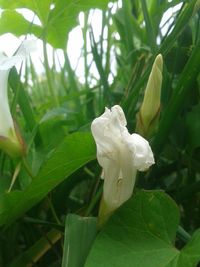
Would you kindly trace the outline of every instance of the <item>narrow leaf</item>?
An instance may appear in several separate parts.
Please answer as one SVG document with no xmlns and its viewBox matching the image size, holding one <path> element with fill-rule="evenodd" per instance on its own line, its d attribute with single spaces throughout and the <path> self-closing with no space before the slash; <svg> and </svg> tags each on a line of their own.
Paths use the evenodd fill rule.
<svg viewBox="0 0 200 267">
<path fill-rule="evenodd" d="M 97 222 L 96 218 L 92 217 L 83 217 L 73 214 L 69 214 L 66 219 L 65 237 L 64 250 L 63 258 L 62 267 L 83 267 L 85 262 L 86 258 L 87 257 L 92 244 L 97 233 Z"/>
</svg>

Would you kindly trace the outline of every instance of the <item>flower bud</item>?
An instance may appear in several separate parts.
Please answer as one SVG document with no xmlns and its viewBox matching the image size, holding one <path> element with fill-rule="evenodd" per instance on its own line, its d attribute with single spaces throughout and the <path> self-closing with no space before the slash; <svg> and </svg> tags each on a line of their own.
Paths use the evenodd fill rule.
<svg viewBox="0 0 200 267">
<path fill-rule="evenodd" d="M 148 81 L 145 92 L 143 102 L 140 109 L 138 114 L 137 115 L 137 121 L 136 132 L 137 132 L 144 136 L 150 136 L 156 129 L 159 117 L 160 109 L 160 99 L 161 95 L 162 77 L 163 61 L 161 53 L 159 54 L 156 58 L 153 65 Z"/>
<path fill-rule="evenodd" d="M 24 143 L 14 122 L 12 118 L 9 105 L 7 89 L 8 83 L 8 79 L 9 73 L 11 68 L 17 64 L 17 63 L 22 61 L 27 55 L 27 50 L 29 50 L 30 45 L 30 41 L 25 41 L 21 46 L 15 56 L 9 58 L 2 54 L 0 54 L 0 148 L 5 152 L 12 157 L 17 157 L 23 155 L 25 151 Z"/>
</svg>

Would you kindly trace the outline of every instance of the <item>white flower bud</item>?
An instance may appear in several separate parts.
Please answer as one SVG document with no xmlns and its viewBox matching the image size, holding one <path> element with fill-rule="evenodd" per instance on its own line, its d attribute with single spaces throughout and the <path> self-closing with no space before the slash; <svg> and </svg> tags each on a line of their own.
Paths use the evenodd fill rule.
<svg viewBox="0 0 200 267">
<path fill-rule="evenodd" d="M 2 149 L 11 156 L 17 156 L 22 154 L 24 149 L 23 142 L 17 131 L 12 118 L 9 105 L 7 91 L 8 77 L 10 69 L 18 63 L 22 61 L 26 57 L 31 43 L 34 43 L 30 41 L 25 41 L 20 47 L 16 55 L 12 57 L 7 57 L 1 53 L 0 56 L 0 148 Z"/>
</svg>

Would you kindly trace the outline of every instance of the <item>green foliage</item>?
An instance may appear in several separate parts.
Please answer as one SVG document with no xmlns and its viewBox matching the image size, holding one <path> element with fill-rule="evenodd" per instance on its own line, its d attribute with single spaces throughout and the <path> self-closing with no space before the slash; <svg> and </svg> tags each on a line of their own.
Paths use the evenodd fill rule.
<svg viewBox="0 0 200 267">
<path fill-rule="evenodd" d="M 91 135 L 83 133 L 75 133 L 75 134 L 67 136 L 57 149 L 49 156 L 39 172 L 26 189 L 22 191 L 15 191 L 1 195 L 0 200 L 0 225 L 6 224 L 10 224 L 12 222 L 28 209 L 29 209 L 43 198 L 55 187 L 67 177 L 76 170 L 91 160 L 95 158 L 95 147 Z M 73 148 L 78 144 L 78 149 L 76 150 Z"/>
<path fill-rule="evenodd" d="M 32 34 L 43 42 L 43 72 L 39 73 L 32 60 L 26 60 L 25 68 L 19 75 L 15 67 L 10 71 L 8 95 L 13 118 L 26 145 L 26 154 L 21 159 L 12 159 L 0 150 L 0 266 L 36 266 L 40 267 L 77 266 L 99 266 L 136 266 L 197 267 L 200 259 L 200 209 L 199 205 L 200 199 L 200 124 L 199 120 L 200 108 L 200 23 L 199 0 L 172 0 L 125 0 L 121 1 L 93 0 L 0 0 L 0 35 L 7 33 L 23 38 Z M 133 197 L 118 210 L 96 236 L 96 219 L 102 192 L 101 169 L 96 160 L 95 146 L 90 130 L 91 121 L 103 112 L 104 108 L 117 104 L 122 106 L 126 116 L 129 130 L 132 133 L 136 127 L 136 115 L 140 109 L 148 79 L 154 60 L 160 52 L 163 57 L 163 79 L 161 93 L 160 117 L 157 122 L 158 126 L 149 140 L 154 154 L 156 163 L 149 171 L 138 175 Z M 69 43 L 69 34 L 78 25 L 83 43 L 78 64 L 82 66 L 83 80 L 78 76 L 76 68 L 72 67 L 70 59 L 66 49 Z M 96 26 L 92 22 L 95 9 L 99 9 L 99 17 L 100 37 L 96 33 Z M 58 71 L 56 64 L 58 48 L 64 62 Z M 24 8 L 32 12 L 28 21 L 19 11 Z M 47 47 L 49 43 L 52 47 L 53 64 L 51 66 Z M 35 24 L 34 17 L 39 19 L 39 25 Z M 78 20 L 81 11 L 82 21 Z M 163 26 L 163 17 L 166 21 Z"/>
<path fill-rule="evenodd" d="M 127 267 L 131 266 L 152 267 L 163 266 L 172 267 L 195 267 L 200 259 L 200 253 L 199 249 L 200 245 L 200 231 L 197 231 L 185 247 L 181 251 L 177 250 L 174 246 L 177 228 L 179 220 L 179 213 L 178 208 L 176 205 L 167 195 L 160 191 L 139 191 L 121 208 L 116 213 L 109 221 L 99 234 L 96 239 L 93 246 L 85 266 L 87 267 L 94 266 L 103 266 L 107 267 L 112 266 L 122 266 Z"/>
<path fill-rule="evenodd" d="M 5 9 L 9 9 L 3 12 L 1 19 L 0 34 L 4 33 L 8 31 L 18 36 L 25 34 L 29 32 L 35 34 L 39 38 L 45 35 L 45 39 L 56 48 L 65 48 L 68 34 L 71 29 L 76 26 L 77 22 L 77 18 L 80 11 L 86 11 L 92 8 L 105 8 L 109 1 L 107 0 L 100 0 L 96 1 L 86 0 L 66 1 L 60 0 L 55 2 L 51 0 L 39 1 L 29 0 L 31 1 L 1 1 L 0 6 Z M 18 13 L 13 10 L 17 8 L 26 8 L 32 11 L 37 15 L 41 23 L 41 27 L 30 23 Z"/>
</svg>

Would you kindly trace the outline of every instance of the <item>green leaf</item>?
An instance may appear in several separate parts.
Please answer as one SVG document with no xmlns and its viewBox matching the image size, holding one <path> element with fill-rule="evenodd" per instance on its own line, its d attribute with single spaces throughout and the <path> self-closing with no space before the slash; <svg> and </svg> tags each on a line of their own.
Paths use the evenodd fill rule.
<svg viewBox="0 0 200 267">
<path fill-rule="evenodd" d="M 50 3 L 53 2 L 49 0 L 41 1 L 37 0 L 33 0 L 27 1 L 23 0 L 12 2 L 14 1 L 6 1 L 0 0 L 0 7 L 3 8 L 11 9 L 3 12 L 4 15 L 0 19 L 0 33 L 10 32 L 15 35 L 19 36 L 23 34 L 27 34 L 29 30 L 39 38 L 41 38 L 41 34 L 45 32 L 47 41 L 55 48 L 64 48 L 68 37 L 68 33 L 77 25 L 77 21 L 78 16 L 81 11 L 86 11 L 92 8 L 96 8 L 105 9 L 110 0 L 99 0 L 95 1 L 89 0 L 58 0 L 54 2 L 52 7 L 50 10 Z M 30 27 L 30 22 L 23 18 L 23 16 L 13 10 L 17 8 L 26 8 L 32 10 L 39 18 L 41 22 L 42 26 L 37 26 L 33 24 Z M 29 29 L 27 28 L 29 25 Z"/>
<path fill-rule="evenodd" d="M 185 247 L 181 252 L 174 247 L 175 238 L 178 224 L 179 222 L 179 210 L 174 201 L 168 197 L 163 191 L 140 191 L 135 193 L 132 199 L 125 203 L 114 215 L 105 226 L 96 239 L 86 262 L 86 267 L 108 267 L 112 266 L 119 267 L 128 267 L 132 266 L 149 267 L 195 267 L 200 258 L 199 241 L 199 234 L 197 233 Z"/>
<path fill-rule="evenodd" d="M 4 9 L 11 9 L 22 8 L 26 8 L 32 10 L 39 18 L 42 24 L 44 25 L 48 18 L 49 12 L 47 11 L 50 11 L 50 6 L 52 2 L 52 0 L 42 0 L 44 1 L 36 0 L 20 0 L 14 1 L 10 0 L 6 1 L 4 0 L 0 0 L 0 7 Z"/>
<path fill-rule="evenodd" d="M 188 243 L 182 250 L 180 254 L 180 256 L 177 263 L 177 267 L 196 267 L 196 264 L 199 263 L 200 259 L 200 230 L 197 230 L 193 235 L 191 239 Z"/>
<path fill-rule="evenodd" d="M 95 147 L 93 139 L 90 133 L 76 133 L 68 136 L 65 139 L 52 154 L 49 159 L 46 160 L 38 174 L 32 181 L 28 187 L 23 191 L 14 191 L 10 193 L 6 193 L 0 197 L 0 225 L 9 224 L 19 217 L 28 210 L 41 200 L 54 188 L 71 174 L 79 168 L 88 162 L 95 158 Z"/>
<path fill-rule="evenodd" d="M 141 2 L 143 13 L 146 29 L 147 35 L 151 48 L 151 49 L 155 54 L 156 50 L 156 45 L 155 34 L 154 30 L 152 26 L 152 22 L 150 17 L 149 14 L 147 7 L 146 0 L 142 0 Z"/>
<path fill-rule="evenodd" d="M 164 55 L 168 53 L 166 52 L 169 52 L 175 42 L 181 33 L 182 33 L 186 26 L 188 22 L 195 14 L 198 10 L 199 9 L 195 9 L 195 6 L 197 1 L 196 0 L 192 0 L 190 1 L 185 3 L 185 4 L 182 11 L 180 11 L 180 14 L 177 19 L 174 27 L 171 33 L 166 37 L 161 46 L 159 52 L 160 53 Z"/>
<path fill-rule="evenodd" d="M 8 32 L 12 33 L 17 36 L 25 35 L 29 33 L 32 33 L 39 37 L 40 35 L 41 37 L 42 30 L 39 26 L 32 24 L 28 21 L 20 14 L 14 10 L 6 10 L 2 12 L 0 19 L 0 33 L 1 35 L 6 33 Z"/>
<path fill-rule="evenodd" d="M 70 31 L 73 28 L 77 25 L 77 21 L 78 15 L 81 11 L 86 11 L 92 8 L 98 8 L 102 9 L 106 8 L 107 5 L 109 1 L 107 0 L 100 0 L 96 1 L 88 0 L 75 0 L 77 1 L 71 0 L 64 1 L 62 0 L 58 0 L 57 2 L 56 0 L 55 8 L 50 12 L 49 19 L 47 27 L 47 39 L 53 46 L 57 48 L 61 48 L 65 47 L 67 39 L 67 35 Z"/>
<path fill-rule="evenodd" d="M 66 219 L 65 237 L 63 258 L 62 267 L 82 267 L 84 264 L 92 244 L 97 233 L 97 222 L 96 218 L 92 217 L 83 217 L 73 214 L 69 214 Z"/>
<path fill-rule="evenodd" d="M 34 112 L 29 100 L 27 92 L 26 93 L 25 89 L 15 68 L 12 68 L 11 72 L 10 70 L 9 80 L 9 84 L 15 95 L 17 92 L 19 88 L 20 93 L 17 96 L 17 100 L 23 115 L 28 127 L 30 131 L 33 131 L 37 124 L 36 121 Z M 38 132 L 37 136 L 37 140 L 38 142 L 40 141 L 40 137 Z"/>
<path fill-rule="evenodd" d="M 175 89 L 172 97 L 167 107 L 163 113 L 160 123 L 157 135 L 156 136 L 153 143 L 153 151 L 158 154 L 162 150 L 171 130 L 176 122 L 177 117 L 183 107 L 183 104 L 188 95 L 189 90 L 193 87 L 194 82 L 197 78 L 199 73 L 199 67 L 198 69 L 200 58 L 200 41 L 198 41 L 198 42 L 194 49 L 193 50 L 191 55 L 180 77 L 177 85 Z"/>
</svg>

